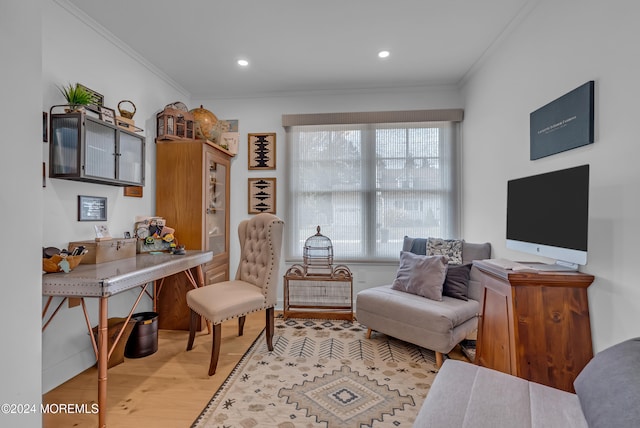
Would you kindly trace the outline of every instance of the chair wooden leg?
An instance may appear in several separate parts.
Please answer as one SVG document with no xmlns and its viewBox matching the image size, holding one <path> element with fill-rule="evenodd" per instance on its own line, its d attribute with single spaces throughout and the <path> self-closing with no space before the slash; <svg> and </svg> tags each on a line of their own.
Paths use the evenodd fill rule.
<svg viewBox="0 0 640 428">
<path fill-rule="evenodd" d="M 366 336 L 367 339 L 370 339 L 371 337 L 372 331 L 373 330 L 369 328 L 367 331 Z"/>
<path fill-rule="evenodd" d="M 246 319 L 246 316 L 240 316 L 238 320 L 238 336 L 243 336 L 243 331 Z"/>
<path fill-rule="evenodd" d="M 187 347 L 187 351 L 188 351 L 192 349 L 195 336 L 196 332 L 196 328 L 199 315 L 195 312 L 196 311 L 191 310 L 190 325 L 189 335 Z"/>
<path fill-rule="evenodd" d="M 210 377 L 215 374 L 219 357 L 220 352 L 221 336 L 221 325 L 220 323 L 213 326 L 212 335 L 212 349 L 210 365 L 208 373 Z"/>
<path fill-rule="evenodd" d="M 443 363 L 443 354 L 439 352 L 435 352 L 436 362 L 437 368 L 441 368 L 441 367 Z"/>
<path fill-rule="evenodd" d="M 266 309 L 266 337 L 268 349 L 269 351 L 273 351 L 273 345 L 274 327 L 275 323 L 274 314 L 275 312 L 273 307 Z"/>
</svg>

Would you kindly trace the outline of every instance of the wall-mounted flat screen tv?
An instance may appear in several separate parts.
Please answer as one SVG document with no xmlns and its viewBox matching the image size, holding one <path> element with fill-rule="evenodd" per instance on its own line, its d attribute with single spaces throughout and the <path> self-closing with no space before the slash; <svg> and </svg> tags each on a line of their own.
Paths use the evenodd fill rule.
<svg viewBox="0 0 640 428">
<path fill-rule="evenodd" d="M 587 254 L 589 211 L 589 165 L 574 167 L 512 180 L 508 181 L 507 198 L 507 247 L 513 249 L 553 259 L 557 263 L 536 268 L 544 270 L 577 270 L 579 265 L 585 265 L 587 261 Z"/>
</svg>

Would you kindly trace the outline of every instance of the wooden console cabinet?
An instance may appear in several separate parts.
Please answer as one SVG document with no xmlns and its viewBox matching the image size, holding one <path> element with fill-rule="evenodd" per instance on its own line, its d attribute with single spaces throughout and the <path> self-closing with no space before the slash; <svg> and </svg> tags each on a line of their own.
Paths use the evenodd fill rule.
<svg viewBox="0 0 640 428">
<path fill-rule="evenodd" d="M 475 261 L 474 265 L 480 270 L 482 279 L 483 296 L 477 341 L 476 364 L 566 391 L 574 392 L 573 382 L 578 374 L 593 356 L 587 289 L 594 279 L 592 275 L 574 272 L 509 271 L 483 261 Z"/>
<path fill-rule="evenodd" d="M 188 139 L 166 140 L 157 139 L 156 144 L 156 215 L 165 218 L 167 226 L 174 228 L 177 241 L 188 250 L 213 251 L 213 260 L 203 267 L 204 285 L 229 280 L 229 218 L 230 161 L 233 155 L 221 147 L 209 141 Z M 159 314 L 158 327 L 163 329 L 180 330 L 189 330 L 190 311 L 186 303 L 186 292 L 193 287 L 183 275 L 174 275 L 165 279 L 158 303 L 157 310 Z"/>
</svg>

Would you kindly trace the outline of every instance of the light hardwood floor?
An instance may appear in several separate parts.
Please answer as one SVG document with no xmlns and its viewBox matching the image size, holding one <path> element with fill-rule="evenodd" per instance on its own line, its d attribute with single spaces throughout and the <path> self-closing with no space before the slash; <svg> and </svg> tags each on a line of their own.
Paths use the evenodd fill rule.
<svg viewBox="0 0 640 428">
<path fill-rule="evenodd" d="M 237 319 L 223 323 L 221 353 L 216 374 L 210 378 L 207 374 L 211 348 L 211 339 L 206 330 L 197 334 L 192 351 L 186 352 L 188 332 L 160 330 L 158 336 L 158 351 L 148 357 L 127 360 L 123 363 L 108 370 L 107 426 L 120 428 L 137 427 L 171 428 L 188 427 L 192 424 L 250 346 L 264 328 L 264 311 L 247 316 L 243 337 L 237 337 Z M 97 368 L 90 368 L 44 395 L 42 403 L 49 404 L 97 404 Z M 43 415 L 43 428 L 71 427 L 96 427 L 98 423 L 98 414 L 69 414 L 62 413 Z M 449 356 L 458 359 L 466 359 L 457 347 Z"/>
</svg>

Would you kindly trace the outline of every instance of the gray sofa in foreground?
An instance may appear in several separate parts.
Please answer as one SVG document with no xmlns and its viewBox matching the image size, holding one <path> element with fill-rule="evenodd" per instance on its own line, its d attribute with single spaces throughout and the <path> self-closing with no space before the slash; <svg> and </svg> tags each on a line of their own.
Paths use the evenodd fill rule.
<svg viewBox="0 0 640 428">
<path fill-rule="evenodd" d="M 469 335 L 477 330 L 482 292 L 479 275 L 476 267 L 471 267 L 467 300 L 447 296 L 443 296 L 441 302 L 394 289 L 389 285 L 374 287 L 359 292 L 356 297 L 356 319 L 371 331 L 376 331 L 431 350 L 435 351 L 438 366 L 442 365 L 443 355 L 448 353 L 459 343 Z M 463 264 L 469 264 L 474 260 L 488 259 L 491 255 L 491 247 L 489 243 L 477 244 L 464 242 L 462 249 Z M 420 239 L 405 237 L 402 250 L 421 254 L 425 253 L 415 248 Z"/>
<path fill-rule="evenodd" d="M 613 346 L 597 354 L 585 367 L 574 382 L 575 394 L 556 389 L 493 370 L 456 360 L 446 360 L 440 369 L 414 424 L 414 428 L 614 428 L 640 428 L 640 338 L 634 338 Z"/>
</svg>

